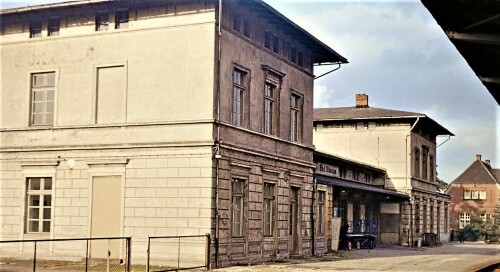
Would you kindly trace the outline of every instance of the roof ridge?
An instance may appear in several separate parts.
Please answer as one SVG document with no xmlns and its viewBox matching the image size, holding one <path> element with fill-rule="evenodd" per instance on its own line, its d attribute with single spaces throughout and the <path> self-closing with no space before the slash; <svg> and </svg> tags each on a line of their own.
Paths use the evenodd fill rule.
<svg viewBox="0 0 500 272">
<path fill-rule="evenodd" d="M 482 166 L 485 168 L 488 173 L 492 178 L 494 181 L 498 183 L 497 179 L 496 178 L 491 172 L 488 168 L 487 166 L 486 168 L 486 163 L 485 163 L 482 161 L 480 161 Z"/>
</svg>

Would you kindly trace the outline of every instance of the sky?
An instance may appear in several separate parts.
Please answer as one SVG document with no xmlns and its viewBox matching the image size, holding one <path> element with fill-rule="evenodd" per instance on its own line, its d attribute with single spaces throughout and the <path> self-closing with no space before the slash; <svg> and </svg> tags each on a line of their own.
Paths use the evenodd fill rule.
<svg viewBox="0 0 500 272">
<path fill-rule="evenodd" d="M 336 0 L 309 1 L 303 0 L 264 0 L 269 4 L 290 19 L 348 59 L 349 63 L 342 65 L 340 69 L 315 81 L 314 92 L 314 107 L 339 107 L 354 106 L 355 93 L 364 93 L 369 95 L 369 106 L 390 109 L 417 112 L 425 114 L 445 127 L 455 135 L 447 142 L 447 137 L 438 137 L 437 144 L 445 143 L 437 148 L 437 173 L 439 178 L 449 183 L 459 176 L 475 159 L 475 154 L 481 154 L 484 160 L 489 159 L 494 168 L 500 168 L 499 156 L 500 152 L 500 108 L 424 6 L 418 0 L 364 0 L 358 1 Z M 64 1 L 26 0 L 1 0 L 1 8 L 8 8 Z M 335 67 L 317 67 L 314 74 L 318 75 Z"/>
</svg>

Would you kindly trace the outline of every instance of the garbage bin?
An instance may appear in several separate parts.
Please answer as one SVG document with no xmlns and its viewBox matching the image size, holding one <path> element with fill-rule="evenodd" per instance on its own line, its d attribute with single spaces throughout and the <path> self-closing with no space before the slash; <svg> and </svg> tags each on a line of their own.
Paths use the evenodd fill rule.
<svg viewBox="0 0 500 272">
<path fill-rule="evenodd" d="M 418 238 L 417 241 L 417 248 L 423 247 L 422 246 L 422 238 Z"/>
</svg>

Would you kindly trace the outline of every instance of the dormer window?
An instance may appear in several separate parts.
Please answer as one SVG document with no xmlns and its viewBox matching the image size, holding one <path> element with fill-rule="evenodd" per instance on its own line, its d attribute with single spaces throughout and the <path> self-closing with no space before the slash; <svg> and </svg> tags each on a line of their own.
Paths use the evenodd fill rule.
<svg viewBox="0 0 500 272">
<path fill-rule="evenodd" d="M 32 21 L 30 25 L 30 38 L 34 38 L 41 37 L 42 27 L 42 22 L 40 21 Z"/>
</svg>

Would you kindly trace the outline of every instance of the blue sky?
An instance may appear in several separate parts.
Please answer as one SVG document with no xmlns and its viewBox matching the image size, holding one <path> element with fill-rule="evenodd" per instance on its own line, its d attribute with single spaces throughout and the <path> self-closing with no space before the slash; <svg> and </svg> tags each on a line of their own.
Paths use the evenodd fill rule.
<svg viewBox="0 0 500 272">
<path fill-rule="evenodd" d="M 370 106 L 384 108 L 424 113 L 457 135 L 439 147 L 437 153 L 438 177 L 448 182 L 452 181 L 473 162 L 476 154 L 482 154 L 483 159 L 490 159 L 495 169 L 500 167 L 499 159 L 500 147 L 498 140 L 500 133 L 500 108 L 470 68 L 420 1 L 411 0 L 401 1 L 379 1 L 371 0 L 357 1 L 335 0 L 312 1 L 298 0 L 265 0 L 273 7 L 314 35 L 348 59 L 350 63 L 342 66 L 339 70 L 315 81 L 315 107 L 330 107 L 353 106 L 355 93 L 365 93 L 369 95 Z M 41 4 L 61 1 L 25 1 L 19 0 L 9 1 L 2 2 L 2 8 Z M 330 67 L 315 70 L 315 74 L 320 74 Z M 438 144 L 442 142 L 447 138 L 438 138 Z"/>
</svg>

